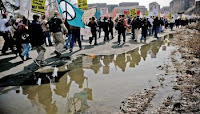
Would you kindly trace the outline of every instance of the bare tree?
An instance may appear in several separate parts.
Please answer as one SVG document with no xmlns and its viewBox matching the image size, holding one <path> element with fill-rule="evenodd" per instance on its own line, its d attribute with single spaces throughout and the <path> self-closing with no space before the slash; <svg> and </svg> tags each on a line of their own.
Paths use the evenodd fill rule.
<svg viewBox="0 0 200 114">
<path fill-rule="evenodd" d="M 14 10 L 18 10 L 19 8 L 19 6 L 15 6 L 15 5 L 6 0 L 0 0 L 0 7 L 1 15 L 3 13 L 7 13 L 5 12 L 9 13 L 13 13 Z"/>
</svg>

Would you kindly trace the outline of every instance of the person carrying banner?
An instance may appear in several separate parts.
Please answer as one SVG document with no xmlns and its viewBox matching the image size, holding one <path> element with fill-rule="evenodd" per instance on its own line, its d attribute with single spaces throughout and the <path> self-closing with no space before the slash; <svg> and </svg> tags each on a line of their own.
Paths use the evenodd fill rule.
<svg viewBox="0 0 200 114">
<path fill-rule="evenodd" d="M 61 52 L 64 47 L 65 39 L 64 41 L 63 35 L 61 31 L 61 28 L 63 28 L 67 35 L 67 31 L 68 31 L 61 19 L 58 17 L 59 12 L 58 11 L 54 11 L 54 16 L 48 21 L 50 32 L 52 32 L 55 43 L 55 50 L 54 52 L 56 53 L 56 57 L 60 57 L 61 56 Z"/>
<path fill-rule="evenodd" d="M 45 36 L 44 36 L 42 28 L 39 22 L 39 20 L 40 16 L 36 14 L 33 15 L 33 20 L 31 24 L 29 26 L 29 32 L 31 45 L 37 50 L 38 55 L 34 61 L 36 65 L 40 67 L 41 66 L 45 66 L 46 64 L 46 62 L 44 60 L 44 55 L 46 51 L 44 43 Z"/>
</svg>

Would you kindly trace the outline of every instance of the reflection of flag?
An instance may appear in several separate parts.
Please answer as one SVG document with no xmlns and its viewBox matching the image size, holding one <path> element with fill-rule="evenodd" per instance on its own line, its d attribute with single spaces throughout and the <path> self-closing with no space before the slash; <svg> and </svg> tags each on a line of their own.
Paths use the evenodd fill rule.
<svg viewBox="0 0 200 114">
<path fill-rule="evenodd" d="M 64 16 L 68 15 L 66 16 L 68 17 L 66 17 L 69 24 L 72 26 L 83 28 L 85 27 L 83 22 L 82 21 L 82 16 L 84 12 L 79 9 L 75 7 L 70 3 L 66 0 L 56 0 L 58 7 L 59 12 Z"/>
<path fill-rule="evenodd" d="M 98 21 L 101 15 L 100 11 L 96 10 L 95 14 L 93 15 L 95 16 Z"/>
</svg>

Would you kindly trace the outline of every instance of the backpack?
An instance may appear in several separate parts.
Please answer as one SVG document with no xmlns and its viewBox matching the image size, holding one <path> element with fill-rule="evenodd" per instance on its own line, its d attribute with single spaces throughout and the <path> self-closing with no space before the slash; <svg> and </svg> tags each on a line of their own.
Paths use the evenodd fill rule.
<svg viewBox="0 0 200 114">
<path fill-rule="evenodd" d="M 59 21 L 58 23 L 59 19 L 60 18 L 54 18 L 54 17 L 50 19 L 48 23 L 49 24 L 49 28 L 50 32 L 57 32 L 61 31 L 61 27 Z"/>
<path fill-rule="evenodd" d="M 121 30 L 125 28 L 124 27 L 123 21 L 124 20 L 120 19 L 117 24 L 117 30 Z"/>
</svg>

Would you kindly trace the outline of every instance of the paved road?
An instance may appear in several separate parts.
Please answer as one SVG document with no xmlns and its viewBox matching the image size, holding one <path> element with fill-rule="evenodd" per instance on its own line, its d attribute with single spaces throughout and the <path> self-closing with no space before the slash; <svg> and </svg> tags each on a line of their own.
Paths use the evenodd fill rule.
<svg viewBox="0 0 200 114">
<path fill-rule="evenodd" d="M 82 41 L 83 48 L 84 49 L 80 51 L 78 46 L 76 45 L 74 49 L 73 48 L 73 53 L 70 53 L 69 50 L 63 50 L 64 57 L 65 56 L 71 56 L 71 58 L 74 58 L 80 55 L 84 54 L 89 55 L 93 54 L 94 55 L 103 55 L 118 54 L 126 52 L 134 49 L 143 45 L 145 44 L 143 43 L 137 43 L 132 40 L 130 35 L 127 35 L 126 39 L 126 43 L 123 45 L 117 45 L 117 35 L 115 35 L 114 39 L 109 41 L 109 42 L 104 43 L 103 41 L 103 37 L 99 38 L 98 41 L 98 45 L 97 46 L 89 45 L 88 40 L 88 38 L 84 38 L 83 43 Z M 0 78 L 1 78 L 8 75 L 17 73 L 24 70 L 24 66 L 25 67 L 33 63 L 33 60 L 37 56 L 37 52 L 35 50 L 31 50 L 30 53 L 30 57 L 33 58 L 33 59 L 31 59 L 22 63 L 20 57 L 15 58 L 15 56 L 14 54 L 4 55 L 0 55 L 0 60 L 1 62 L 0 64 L 3 70 L 0 70 Z M 55 49 L 55 47 L 51 46 L 53 47 L 48 47 L 46 48 L 47 50 L 45 54 L 45 59 L 47 59 L 55 56 L 55 54 L 53 53 Z M 178 29 L 175 29 L 175 31 L 170 31 L 168 28 L 165 32 L 158 35 L 160 37 L 162 37 L 166 35 L 171 33 L 175 33 Z M 158 40 L 152 37 L 148 37 L 147 42 L 148 43 L 154 40 Z M 3 41 L 1 37 L 0 40 L 0 48 L 2 47 Z M 5 63 L 3 64 L 2 63 L 3 61 Z M 3 65 L 6 65 L 6 67 L 4 66 Z M 139 38 L 138 40 L 138 42 L 139 42 Z"/>
</svg>

